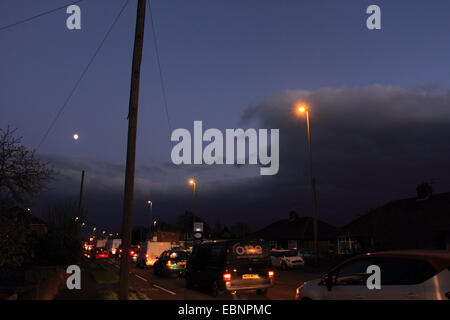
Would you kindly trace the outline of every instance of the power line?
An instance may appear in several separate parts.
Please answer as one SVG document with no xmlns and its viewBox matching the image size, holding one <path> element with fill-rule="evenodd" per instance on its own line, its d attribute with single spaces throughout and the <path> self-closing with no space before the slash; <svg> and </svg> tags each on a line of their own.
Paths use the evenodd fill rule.
<svg viewBox="0 0 450 320">
<path fill-rule="evenodd" d="M 168 109 L 167 97 L 166 92 L 164 80 L 163 78 L 161 65 L 160 61 L 159 50 L 157 40 L 156 32 L 153 17 L 150 2 L 150 0 L 147 0 L 149 8 L 149 14 L 152 27 L 153 39 L 155 50 L 155 52 L 159 74 L 161 87 L 162 91 L 163 99 L 169 130 L 169 135 L 172 131 L 172 128 L 169 114 Z"/>
<path fill-rule="evenodd" d="M 37 151 L 46 139 L 49 133 L 53 127 L 72 97 L 82 80 L 85 75 L 102 47 L 113 28 L 119 19 L 130 0 L 126 0 L 126 1 L 112 23 L 104 37 L 91 58 L 78 79 L 75 84 L 70 93 L 63 104 L 60 108 L 44 135 L 36 149 Z"/>
<path fill-rule="evenodd" d="M 169 136 L 171 135 L 172 129 L 168 107 L 167 97 L 165 85 L 162 70 L 160 59 L 159 50 L 157 39 L 156 30 L 155 26 L 151 7 L 150 0 L 147 0 L 149 8 L 149 13 L 152 29 L 153 39 L 157 64 L 158 68 L 163 99 L 165 110 L 167 121 L 169 132 Z M 178 180 L 180 180 L 180 176 L 178 170 L 175 170 Z M 171 149 L 171 143 L 170 139 L 168 140 L 169 150 Z"/>
<path fill-rule="evenodd" d="M 57 11 L 63 9 L 67 8 L 68 6 L 76 4 L 81 2 L 84 0 L 78 0 L 60 7 L 53 9 L 50 10 L 22 20 L 16 22 L 2 27 L 0 27 L 0 31 L 2 31 L 21 24 L 28 22 L 35 19 L 43 16 Z"/>
</svg>

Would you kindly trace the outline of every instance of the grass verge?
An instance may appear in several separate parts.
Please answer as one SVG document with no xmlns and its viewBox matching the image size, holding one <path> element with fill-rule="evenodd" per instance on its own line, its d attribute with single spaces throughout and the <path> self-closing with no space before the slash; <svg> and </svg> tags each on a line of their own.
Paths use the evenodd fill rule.
<svg viewBox="0 0 450 320">
<path fill-rule="evenodd" d="M 113 284 L 118 282 L 119 278 L 116 274 L 113 273 L 103 269 L 95 269 L 91 271 L 91 273 L 96 283 L 101 284 Z"/>
</svg>

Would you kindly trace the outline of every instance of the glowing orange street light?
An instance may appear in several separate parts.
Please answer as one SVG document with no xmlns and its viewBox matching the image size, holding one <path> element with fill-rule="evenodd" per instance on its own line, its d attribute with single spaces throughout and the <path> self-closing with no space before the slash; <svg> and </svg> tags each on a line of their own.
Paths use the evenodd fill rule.
<svg viewBox="0 0 450 320">
<path fill-rule="evenodd" d="M 193 189 L 194 199 L 196 195 L 196 182 L 193 178 L 189 180 L 189 184 L 192 185 L 193 185 Z"/>
<path fill-rule="evenodd" d="M 315 261 L 317 265 L 318 259 L 318 242 L 317 219 L 317 210 L 316 187 L 316 183 L 315 178 L 313 174 L 312 160 L 311 139 L 310 125 L 309 116 L 309 110 L 305 104 L 301 104 L 296 107 L 298 114 L 306 113 L 307 130 L 308 138 L 308 149 L 309 155 L 310 173 L 310 177 L 312 189 L 312 206 L 314 221 L 313 225 L 314 227 L 314 239 L 315 257 Z"/>
<path fill-rule="evenodd" d="M 193 207 L 195 207 L 196 192 L 196 183 L 195 179 L 191 178 L 189 181 L 189 184 L 193 186 Z M 195 215 L 195 208 L 193 210 L 193 229 L 194 231 L 195 220 L 196 222 Z"/>
<path fill-rule="evenodd" d="M 305 106 L 301 105 L 297 107 L 297 111 L 300 113 L 304 113 L 306 110 Z"/>
<path fill-rule="evenodd" d="M 150 231 L 154 231 L 155 230 L 151 230 L 154 229 L 154 225 L 153 228 L 152 229 L 153 214 L 152 206 L 152 204 L 153 206 L 152 201 L 148 200 L 147 204 L 148 203 L 149 204 L 150 212 Z M 151 232 L 151 236 L 153 236 L 153 233 Z"/>
</svg>

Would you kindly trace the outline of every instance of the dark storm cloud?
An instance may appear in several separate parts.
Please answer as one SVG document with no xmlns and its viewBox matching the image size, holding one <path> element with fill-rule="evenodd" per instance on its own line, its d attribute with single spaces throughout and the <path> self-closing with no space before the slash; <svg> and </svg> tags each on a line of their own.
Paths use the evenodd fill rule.
<svg viewBox="0 0 450 320">
<path fill-rule="evenodd" d="M 310 105 L 314 169 L 317 180 L 319 215 L 321 219 L 337 224 L 342 224 L 367 210 L 390 200 L 414 195 L 416 185 L 423 181 L 432 181 L 437 192 L 450 191 L 450 171 L 448 165 L 450 158 L 450 93 L 422 93 L 399 88 L 376 85 L 368 87 L 344 89 L 327 88 L 314 91 L 288 91 L 249 107 L 243 112 L 242 121 L 243 127 L 280 128 L 280 170 L 277 176 L 260 176 L 255 168 L 230 166 L 178 166 L 163 164 L 156 166 L 138 166 L 135 190 L 135 223 L 147 224 L 148 216 L 145 200 L 153 199 L 155 216 L 171 222 L 185 210 L 193 207 L 212 224 L 218 218 L 226 225 L 240 220 L 249 222 L 256 228 L 277 219 L 286 217 L 289 211 L 293 209 L 304 215 L 310 215 L 311 209 L 305 119 L 296 115 L 293 108 L 296 103 L 304 102 Z M 124 166 L 91 159 L 74 158 L 69 156 L 47 155 L 46 159 L 55 165 L 60 174 L 55 190 L 59 196 L 70 193 L 75 200 L 77 195 L 81 169 L 87 169 L 86 192 L 86 201 L 90 214 L 95 223 L 120 227 L 122 208 Z M 199 176 L 198 195 L 195 205 L 192 199 L 192 189 L 185 183 L 188 176 Z"/>
<path fill-rule="evenodd" d="M 422 181 L 432 181 L 438 191 L 448 191 L 450 187 L 450 172 L 447 167 L 450 159 L 450 93 L 428 93 L 415 92 L 400 88 L 376 85 L 368 87 L 345 89 L 326 88 L 315 91 L 289 91 L 250 107 L 243 113 L 243 120 L 249 121 L 256 120 L 263 127 L 280 128 L 280 179 L 285 180 L 305 174 L 308 170 L 305 119 L 297 116 L 292 109 L 297 103 L 306 102 L 310 107 L 310 112 L 314 169 L 318 181 L 319 205 L 324 209 L 323 214 L 327 213 L 330 220 L 339 221 L 338 216 L 348 219 L 355 212 L 381 204 L 391 199 L 413 195 L 416 184 Z"/>
</svg>

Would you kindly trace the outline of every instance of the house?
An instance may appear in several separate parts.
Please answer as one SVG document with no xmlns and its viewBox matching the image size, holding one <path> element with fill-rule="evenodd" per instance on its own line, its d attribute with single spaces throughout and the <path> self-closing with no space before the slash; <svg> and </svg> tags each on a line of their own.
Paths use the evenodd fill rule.
<svg viewBox="0 0 450 320">
<path fill-rule="evenodd" d="M 183 234 L 181 229 L 178 225 L 174 224 L 170 224 L 162 221 L 156 225 L 155 224 L 155 228 L 152 232 L 152 237 L 153 241 L 170 242 L 178 242 L 184 240 Z"/>
<path fill-rule="evenodd" d="M 430 194 L 424 196 L 419 193 L 417 197 L 392 201 L 362 216 L 340 229 L 337 246 L 339 251 L 343 244 L 345 249 L 351 252 L 375 250 L 402 249 L 450 249 L 450 193 Z"/>
<path fill-rule="evenodd" d="M 299 217 L 295 212 L 291 212 L 289 218 L 277 221 L 258 231 L 252 234 L 252 238 L 260 238 L 268 241 L 271 248 L 297 249 L 310 250 L 314 250 L 314 219 L 311 217 Z M 320 254 L 333 254 L 336 240 L 336 228 L 328 223 L 318 220 L 318 250 Z"/>
</svg>

